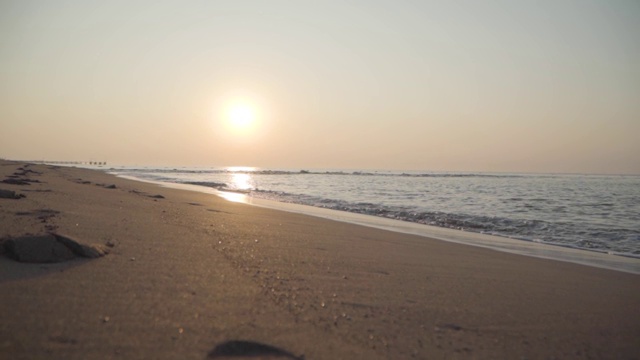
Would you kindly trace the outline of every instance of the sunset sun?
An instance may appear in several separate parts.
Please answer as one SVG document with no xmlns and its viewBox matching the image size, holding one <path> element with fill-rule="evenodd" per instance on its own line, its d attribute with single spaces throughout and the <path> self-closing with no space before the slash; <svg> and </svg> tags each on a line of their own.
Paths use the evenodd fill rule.
<svg viewBox="0 0 640 360">
<path fill-rule="evenodd" d="M 232 105 L 228 108 L 226 119 L 228 123 L 232 130 L 237 131 L 245 131 L 250 129 L 253 125 L 256 119 L 256 115 L 254 107 L 250 104 L 246 103 L 237 103 Z"/>
<path fill-rule="evenodd" d="M 251 92 L 245 91 L 231 91 L 220 96 L 213 101 L 213 119 L 212 124 L 216 134 L 223 137 L 227 140 L 239 144 L 253 143 L 264 136 L 266 125 L 270 120 L 268 107 L 262 97 Z"/>
</svg>

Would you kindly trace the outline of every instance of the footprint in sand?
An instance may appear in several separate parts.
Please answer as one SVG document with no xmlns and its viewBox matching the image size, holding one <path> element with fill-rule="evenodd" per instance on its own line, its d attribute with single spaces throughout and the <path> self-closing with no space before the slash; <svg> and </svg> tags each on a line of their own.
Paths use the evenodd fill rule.
<svg viewBox="0 0 640 360">
<path fill-rule="evenodd" d="M 108 189 L 115 189 L 118 187 L 114 184 L 98 184 L 98 183 L 94 185 Z"/>
<path fill-rule="evenodd" d="M 139 195 L 144 196 L 155 199 L 163 199 L 166 198 L 162 195 L 156 194 L 158 195 L 150 195 L 147 193 L 137 190 L 130 190 L 130 192 Z"/>
<path fill-rule="evenodd" d="M 7 184 L 14 185 L 30 185 L 31 183 L 36 181 L 28 181 L 27 179 L 11 178 L 7 178 L 3 180 L 2 181 L 2 182 Z"/>
<path fill-rule="evenodd" d="M 36 209 L 38 210 L 16 212 L 15 215 L 22 216 L 33 216 L 42 221 L 43 222 L 45 222 L 59 214 L 60 214 L 60 212 L 56 210 L 48 209 Z"/>
</svg>

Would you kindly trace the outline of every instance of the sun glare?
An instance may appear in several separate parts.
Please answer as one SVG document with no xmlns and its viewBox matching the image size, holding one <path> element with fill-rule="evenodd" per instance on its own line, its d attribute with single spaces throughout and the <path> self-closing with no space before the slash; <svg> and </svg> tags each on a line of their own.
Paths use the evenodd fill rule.
<svg viewBox="0 0 640 360">
<path fill-rule="evenodd" d="M 227 116 L 227 120 L 232 129 L 238 131 L 244 130 L 248 130 L 252 126 L 255 121 L 256 116 L 254 108 L 250 104 L 242 103 L 238 103 L 230 106 L 228 110 Z"/>
<path fill-rule="evenodd" d="M 226 140 L 241 144 L 252 143 L 258 141 L 265 133 L 265 123 L 269 120 L 268 109 L 261 97 L 249 92 L 244 92 L 236 91 L 229 94 L 221 96 L 214 101 L 213 106 L 213 119 L 212 123 L 215 133 Z"/>
</svg>

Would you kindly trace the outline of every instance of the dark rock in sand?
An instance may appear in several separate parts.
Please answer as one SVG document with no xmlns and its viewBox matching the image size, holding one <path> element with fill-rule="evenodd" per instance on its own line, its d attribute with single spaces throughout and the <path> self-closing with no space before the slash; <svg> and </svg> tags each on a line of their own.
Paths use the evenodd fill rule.
<svg viewBox="0 0 640 360">
<path fill-rule="evenodd" d="M 73 259 L 77 256 L 66 246 L 58 241 L 55 236 L 51 234 L 44 235 L 26 236 L 18 238 L 6 240 L 4 244 L 5 251 L 10 257 L 19 262 L 36 263 L 52 263 L 66 261 Z"/>
<path fill-rule="evenodd" d="M 16 192 L 15 191 L 0 189 L 0 198 L 13 199 L 18 199 L 23 198 L 26 196 L 21 194 L 16 194 Z"/>
<path fill-rule="evenodd" d="M 66 236 L 51 233 L 44 235 L 31 235 L 15 238 L 5 239 L 3 243 L 4 252 L 16 261 L 30 263 L 50 263 L 61 262 L 71 260 L 77 257 L 96 258 L 106 255 L 108 252 L 107 248 L 99 245 L 88 245 L 80 243 Z"/>
<path fill-rule="evenodd" d="M 150 198 L 160 199 L 164 199 L 165 197 L 163 195 L 159 195 L 160 194 L 156 195 L 149 195 Z"/>
<path fill-rule="evenodd" d="M 108 189 L 116 189 L 116 185 L 112 184 L 110 185 L 105 185 L 104 187 Z"/>
<path fill-rule="evenodd" d="M 304 355 L 299 357 L 283 349 L 270 345 L 252 341 L 236 340 L 231 340 L 218 345 L 208 353 L 208 358 L 214 359 L 223 358 L 247 358 L 251 357 L 258 358 L 276 358 L 296 360 L 300 360 L 304 359 Z"/>
</svg>

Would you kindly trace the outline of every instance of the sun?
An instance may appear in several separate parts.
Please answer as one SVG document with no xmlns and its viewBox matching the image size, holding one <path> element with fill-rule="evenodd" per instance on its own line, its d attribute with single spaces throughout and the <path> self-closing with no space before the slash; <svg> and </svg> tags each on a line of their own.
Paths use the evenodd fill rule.
<svg viewBox="0 0 640 360">
<path fill-rule="evenodd" d="M 271 113 L 268 105 L 262 96 L 248 91 L 234 91 L 229 93 L 220 95 L 212 101 L 211 125 L 215 135 L 220 138 L 238 144 L 242 144 L 255 143 L 264 139 L 268 131 L 268 124 L 271 120 Z"/>
<path fill-rule="evenodd" d="M 251 104 L 243 102 L 239 102 L 230 105 L 227 111 L 226 118 L 228 124 L 232 130 L 237 131 L 243 131 L 248 130 L 254 125 L 256 118 L 256 113 L 255 109 Z"/>
</svg>

